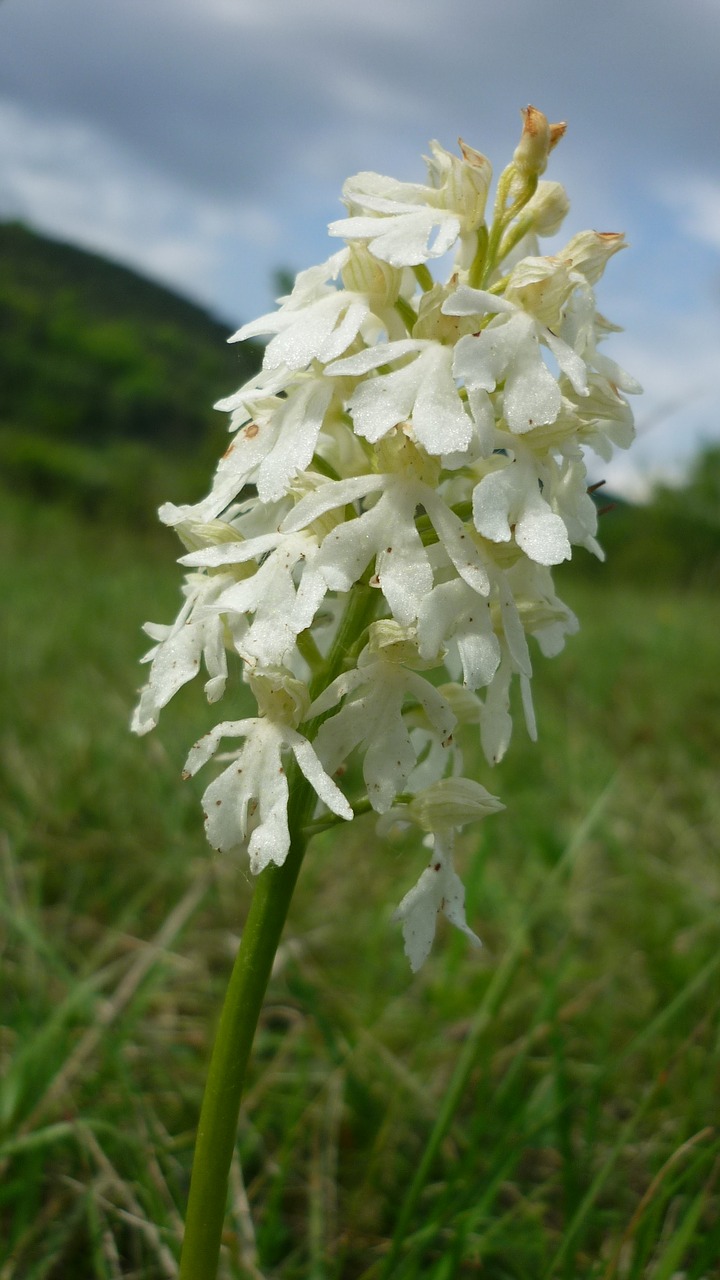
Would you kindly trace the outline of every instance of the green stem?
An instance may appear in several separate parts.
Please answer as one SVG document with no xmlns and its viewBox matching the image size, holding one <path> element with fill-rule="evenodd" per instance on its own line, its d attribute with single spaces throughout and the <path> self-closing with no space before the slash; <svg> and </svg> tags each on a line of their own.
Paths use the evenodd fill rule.
<svg viewBox="0 0 720 1280">
<path fill-rule="evenodd" d="M 401 317 L 407 329 L 409 334 L 411 334 L 417 321 L 418 317 L 409 303 L 403 298 L 399 296 L 394 305 L 396 310 Z"/>
<path fill-rule="evenodd" d="M 289 817 L 292 844 L 282 867 L 270 866 L 259 876 L 225 998 L 207 1078 L 196 1142 L 180 1269 L 180 1280 L 215 1280 L 226 1207 L 228 1177 L 235 1144 L 241 1096 L 251 1049 L 270 974 L 307 844 L 303 829 L 312 812 L 316 798 L 310 784 L 300 778 L 291 798 Z"/>
<path fill-rule="evenodd" d="M 251 1049 L 271 970 L 311 831 L 309 827 L 318 797 L 293 760 L 288 770 L 290 848 L 283 866 L 268 866 L 258 878 L 224 1002 L 211 1059 L 199 1121 L 179 1275 L 179 1280 L 216 1280 L 226 1204 L 228 1179 L 235 1142 L 241 1097 Z M 369 624 L 378 604 L 380 593 L 360 584 L 353 589 L 328 658 L 311 683 L 310 694 L 313 699 L 343 670 L 354 642 Z M 312 741 L 321 717 L 305 726 L 307 737 Z"/>
<path fill-rule="evenodd" d="M 432 275 L 426 264 L 422 263 L 412 267 L 414 274 L 423 291 L 428 292 L 434 287 L 434 281 Z"/>
</svg>

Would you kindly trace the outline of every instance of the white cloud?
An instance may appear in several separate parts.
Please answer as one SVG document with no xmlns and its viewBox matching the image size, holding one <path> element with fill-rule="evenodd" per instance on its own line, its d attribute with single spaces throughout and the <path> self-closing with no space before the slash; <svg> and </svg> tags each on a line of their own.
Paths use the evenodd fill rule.
<svg viewBox="0 0 720 1280">
<path fill-rule="evenodd" d="M 644 395 L 631 398 L 638 429 L 637 439 L 628 453 L 618 453 L 611 464 L 593 466 L 593 478 L 607 477 L 608 486 L 631 497 L 644 497 L 658 479 L 674 480 L 681 476 L 698 450 L 711 441 L 720 439 L 720 422 L 717 417 L 716 406 L 720 397 L 720 378 L 716 353 L 720 338 L 720 317 L 708 307 L 699 307 L 686 315 L 662 311 L 647 319 L 643 330 L 619 336 L 614 342 L 611 352 L 637 377 L 644 387 Z"/>
<path fill-rule="evenodd" d="M 668 179 L 661 187 L 660 193 L 666 204 L 675 210 L 680 224 L 685 232 L 703 243 L 720 250 L 720 179 L 706 175 L 698 174 L 692 177 Z"/>
<path fill-rule="evenodd" d="M 222 203 L 185 188 L 152 170 L 86 125 L 72 121 L 47 121 L 11 103 L 0 103 L 0 215 L 19 218 L 60 239 L 66 239 L 131 264 L 148 274 L 209 302 L 212 298 L 212 276 L 219 271 L 228 240 L 241 238 L 263 247 L 274 246 L 279 234 L 278 221 L 264 208 L 240 201 Z"/>
</svg>

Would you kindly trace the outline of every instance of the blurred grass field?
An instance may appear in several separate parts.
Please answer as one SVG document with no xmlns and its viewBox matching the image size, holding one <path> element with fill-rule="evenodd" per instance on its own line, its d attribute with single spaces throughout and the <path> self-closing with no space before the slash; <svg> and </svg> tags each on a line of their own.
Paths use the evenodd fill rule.
<svg viewBox="0 0 720 1280">
<path fill-rule="evenodd" d="M 223 1259 L 224 1276 L 314 1280 L 439 1280 L 478 1276 L 494 1280 L 696 1280 L 720 1276 L 720 946 L 718 601 L 708 590 L 634 586 L 614 579 L 612 562 L 600 576 L 558 575 L 561 593 L 578 612 L 582 628 L 558 660 L 536 660 L 535 692 L 541 741 L 529 744 L 518 721 L 507 759 L 491 772 L 476 752 L 477 777 L 509 806 L 461 841 L 459 863 L 468 887 L 468 919 L 486 943 L 478 955 L 451 931 L 442 931 L 428 965 L 413 979 L 391 913 L 424 864 L 424 851 L 409 839 L 382 844 L 369 818 L 311 843 L 269 993 L 242 1115 Z M 212 719 L 199 688 L 183 691 L 150 737 L 135 740 L 126 728 L 141 673 L 141 622 L 175 617 L 179 578 L 170 537 L 127 532 L 6 496 L 0 518 L 2 728 L 0 734 L 2 1013 L 0 1108 L 0 1280 L 174 1277 L 197 1117 L 214 1025 L 252 889 L 246 868 L 210 854 L 197 801 L 209 778 L 179 781 L 184 754 Z"/>
</svg>

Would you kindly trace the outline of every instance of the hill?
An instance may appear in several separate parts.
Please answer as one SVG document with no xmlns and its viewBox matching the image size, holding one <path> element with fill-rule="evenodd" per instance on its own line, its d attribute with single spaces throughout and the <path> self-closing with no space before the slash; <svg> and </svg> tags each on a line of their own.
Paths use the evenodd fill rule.
<svg viewBox="0 0 720 1280">
<path fill-rule="evenodd" d="M 260 364 L 261 347 L 249 343 L 227 346 L 228 327 L 188 300 L 99 255 L 49 239 L 18 223 L 0 224 L 0 466 L 6 479 L 41 496 L 70 495 L 93 508 L 124 478 L 129 489 L 155 465 L 188 465 L 215 456 L 226 421 L 212 409 L 213 402 L 245 381 Z"/>
</svg>

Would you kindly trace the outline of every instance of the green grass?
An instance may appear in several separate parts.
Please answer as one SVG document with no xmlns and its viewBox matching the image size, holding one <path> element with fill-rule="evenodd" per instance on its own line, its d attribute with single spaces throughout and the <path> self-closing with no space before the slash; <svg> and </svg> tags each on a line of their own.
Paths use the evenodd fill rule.
<svg viewBox="0 0 720 1280">
<path fill-rule="evenodd" d="M 718 858 L 720 695 L 716 664 L 720 609 L 711 596 L 620 586 L 609 568 L 590 584 L 575 572 L 563 586 L 583 625 L 560 659 L 535 664 L 540 744 L 528 744 L 519 725 L 507 759 L 493 773 L 478 761 L 478 775 L 509 807 L 459 843 L 472 923 L 487 944 L 479 956 L 444 930 L 425 969 L 412 979 L 390 913 L 423 866 L 424 853 L 408 839 L 383 845 L 369 819 L 312 843 L 263 1014 L 233 1174 L 222 1274 L 301 1280 L 435 1280 L 480 1276 L 494 1280 L 703 1280 L 720 1276 L 720 1135 L 718 1131 L 720 874 Z M 127 730 L 143 649 L 140 622 L 175 616 L 178 579 L 171 542 L 73 522 L 58 509 L 31 511 L 7 497 L 0 525 L 2 727 L 0 731 L 2 1008 L 0 1094 L 0 1280 L 154 1279 L 175 1274 L 196 1120 L 214 1024 L 251 891 L 247 869 L 209 854 L 197 801 L 208 779 L 179 782 L 186 749 L 213 719 L 197 689 L 179 696 L 154 735 L 138 741 Z"/>
</svg>

